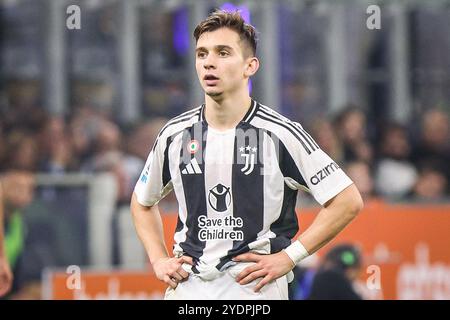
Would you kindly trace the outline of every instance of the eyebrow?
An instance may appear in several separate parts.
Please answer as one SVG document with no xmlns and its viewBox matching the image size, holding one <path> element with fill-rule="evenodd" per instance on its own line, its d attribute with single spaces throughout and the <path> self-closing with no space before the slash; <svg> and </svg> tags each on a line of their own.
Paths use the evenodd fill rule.
<svg viewBox="0 0 450 320">
<path fill-rule="evenodd" d="M 225 49 L 229 50 L 230 51 L 234 51 L 233 48 L 227 45 L 218 45 L 214 46 L 214 49 L 218 51 Z M 200 48 L 196 48 L 195 52 L 205 51 L 209 51 L 204 47 L 198 47 Z"/>
</svg>

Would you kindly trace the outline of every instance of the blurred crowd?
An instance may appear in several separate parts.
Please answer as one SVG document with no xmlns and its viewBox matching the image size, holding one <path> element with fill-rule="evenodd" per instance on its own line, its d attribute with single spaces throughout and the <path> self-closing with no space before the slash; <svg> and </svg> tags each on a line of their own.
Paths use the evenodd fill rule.
<svg viewBox="0 0 450 320">
<path fill-rule="evenodd" d="M 74 193 L 60 199 L 61 206 L 51 209 L 34 206 L 34 222 L 27 218 L 26 209 L 36 199 L 59 197 L 50 187 L 36 192 L 35 172 L 56 175 L 68 173 L 81 173 L 92 174 L 109 171 L 115 178 L 118 186 L 117 207 L 128 206 L 132 191 L 144 165 L 149 151 L 159 131 L 169 119 L 163 117 L 147 118 L 133 125 L 124 126 L 115 121 L 113 114 L 87 106 L 73 107 L 73 113 L 64 118 L 50 115 L 44 109 L 15 101 L 14 107 L 0 107 L 0 179 L 4 188 L 5 242 L 7 255 L 15 275 L 13 289 L 8 298 L 39 298 L 41 273 L 45 266 L 68 265 L 75 261 L 88 261 L 79 256 L 87 250 L 79 244 L 85 241 L 85 231 L 81 230 L 77 239 L 71 228 L 82 223 L 71 224 L 78 214 L 79 208 L 72 208 L 65 199 L 73 198 Z M 358 107 L 350 106 L 342 109 L 340 113 L 328 119 L 323 117 L 306 124 L 297 119 L 311 134 L 324 151 L 330 155 L 348 174 L 358 187 L 367 204 L 371 200 L 435 203 L 448 200 L 449 192 L 450 166 L 450 127 L 448 115 L 441 110 L 431 109 L 424 114 L 420 122 L 407 127 L 398 123 L 386 123 L 378 131 L 383 133 L 377 138 L 370 134 L 367 115 Z M 160 203 L 162 212 L 177 212 L 178 206 L 175 197 L 172 193 Z M 310 195 L 305 195 L 306 204 L 313 203 Z M 78 205 L 84 201 L 79 198 L 74 198 Z M 68 252 L 67 246 L 73 248 Z"/>
<path fill-rule="evenodd" d="M 114 176 L 118 185 L 117 208 L 128 206 L 134 186 L 142 170 L 150 148 L 157 134 L 168 119 L 162 118 L 155 118 L 128 128 L 121 127 L 113 121 L 111 115 L 93 108 L 81 107 L 67 118 L 54 117 L 39 107 L 18 103 L 10 108 L 0 108 L 0 182 L 4 191 L 0 206 L 4 207 L 4 229 L 4 238 L 5 253 L 14 275 L 14 282 L 6 299 L 39 299 L 41 295 L 41 287 L 42 271 L 47 267 L 61 267 L 73 264 L 88 265 L 87 215 L 88 199 L 86 192 L 78 188 L 56 188 L 39 186 L 36 177 L 37 172 L 52 175 L 63 175 L 67 173 L 79 173 L 92 174 L 108 172 Z M 175 211 L 177 206 L 172 194 L 165 203 L 164 211 Z M 108 249 L 117 250 L 117 235 L 112 224 L 113 242 Z M 116 257 L 112 264 L 118 264 Z"/>
<path fill-rule="evenodd" d="M 419 123 L 413 123 L 408 126 L 393 122 L 384 123 L 377 131 L 382 133 L 375 137 L 370 136 L 367 128 L 370 120 L 362 110 L 354 106 L 348 106 L 333 119 L 319 119 L 312 124 L 311 131 L 321 148 L 340 164 L 355 183 L 363 196 L 366 200 L 374 198 L 385 199 L 390 201 L 421 202 L 437 202 L 445 200 L 449 196 L 450 162 L 450 128 L 448 115 L 443 111 L 436 109 L 431 109 L 424 113 Z"/>
<path fill-rule="evenodd" d="M 52 116 L 39 108 L 32 110 L 25 108 L 15 107 L 1 114 L 0 119 L 0 172 L 12 170 L 60 175 L 66 173 L 87 173 L 110 172 L 116 177 L 119 188 L 118 203 L 128 203 L 135 184 L 143 167 L 150 148 L 158 132 L 167 120 L 163 118 L 157 118 L 138 124 L 131 128 L 120 128 L 108 115 L 87 107 L 80 107 L 68 119 Z"/>
<path fill-rule="evenodd" d="M 0 172 L 15 170 L 53 174 L 80 172 L 87 173 L 110 172 L 115 176 L 119 187 L 118 204 L 127 204 L 146 159 L 157 134 L 168 119 L 161 117 L 146 119 L 132 126 L 120 127 L 110 114 L 85 106 L 77 107 L 71 115 L 66 118 L 52 116 L 40 108 L 31 108 L 27 106 L 15 105 L 0 111 Z M 393 122 L 383 124 L 383 128 L 379 128 L 380 137 L 373 137 L 369 135 L 367 122 L 371 121 L 362 110 L 354 106 L 348 106 L 331 119 L 321 118 L 304 125 L 300 119 L 296 119 L 306 127 L 324 151 L 332 157 L 349 175 L 355 182 L 365 199 L 376 198 L 394 201 L 441 201 L 449 196 L 450 162 L 450 130 L 449 117 L 445 112 L 435 109 L 428 110 L 423 116 L 420 123 L 414 123 L 409 127 Z M 172 205 L 168 210 L 177 210 Z"/>
</svg>

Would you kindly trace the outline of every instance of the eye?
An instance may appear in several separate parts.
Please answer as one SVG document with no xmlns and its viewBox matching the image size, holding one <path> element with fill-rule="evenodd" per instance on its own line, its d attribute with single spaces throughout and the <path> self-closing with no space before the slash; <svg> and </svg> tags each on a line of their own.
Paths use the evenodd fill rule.
<svg viewBox="0 0 450 320">
<path fill-rule="evenodd" d="M 205 58 L 206 56 L 206 52 L 203 51 L 199 51 L 197 54 L 197 58 Z"/>
<path fill-rule="evenodd" d="M 224 57 L 229 55 L 228 51 L 224 50 L 222 50 L 219 52 L 219 56 Z"/>
</svg>

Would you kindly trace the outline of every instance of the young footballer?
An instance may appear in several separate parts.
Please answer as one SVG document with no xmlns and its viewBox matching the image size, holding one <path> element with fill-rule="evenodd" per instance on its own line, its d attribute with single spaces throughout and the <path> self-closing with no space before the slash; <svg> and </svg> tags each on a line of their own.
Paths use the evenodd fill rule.
<svg viewBox="0 0 450 320">
<path fill-rule="evenodd" d="M 248 84 L 250 77 L 256 73 L 260 63 L 256 55 L 257 40 L 254 27 L 245 23 L 238 12 L 216 11 L 199 24 L 194 31 L 196 43 L 195 55 L 198 78 L 205 94 L 205 103 L 172 119 L 161 130 L 151 150 L 131 200 L 131 209 L 137 233 L 145 247 L 157 277 L 168 285 L 165 299 L 288 299 L 287 287 L 294 267 L 299 261 L 318 250 L 336 236 L 357 214 L 363 206 L 361 196 L 353 183 L 337 164 L 324 152 L 298 122 L 292 121 L 250 97 Z M 171 191 L 175 192 L 179 205 L 178 221 L 174 236 L 173 256 L 168 253 L 163 237 L 163 227 L 157 203 Z M 298 189 L 308 190 L 323 207 L 312 224 L 297 239 L 293 239 L 299 229 L 295 209 Z"/>
</svg>

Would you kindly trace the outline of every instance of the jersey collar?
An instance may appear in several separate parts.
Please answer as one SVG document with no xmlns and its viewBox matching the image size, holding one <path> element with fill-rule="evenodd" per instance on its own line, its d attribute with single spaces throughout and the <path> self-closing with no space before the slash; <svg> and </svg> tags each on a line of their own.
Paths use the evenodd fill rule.
<svg viewBox="0 0 450 320">
<path fill-rule="evenodd" d="M 251 103 L 250 107 L 245 115 L 241 121 L 241 122 L 248 123 L 252 120 L 255 115 L 259 105 L 254 99 L 251 99 Z M 203 104 L 201 108 L 200 117 L 200 121 L 201 121 L 206 124 L 207 124 L 207 122 L 204 114 L 205 108 L 205 104 Z"/>
</svg>

